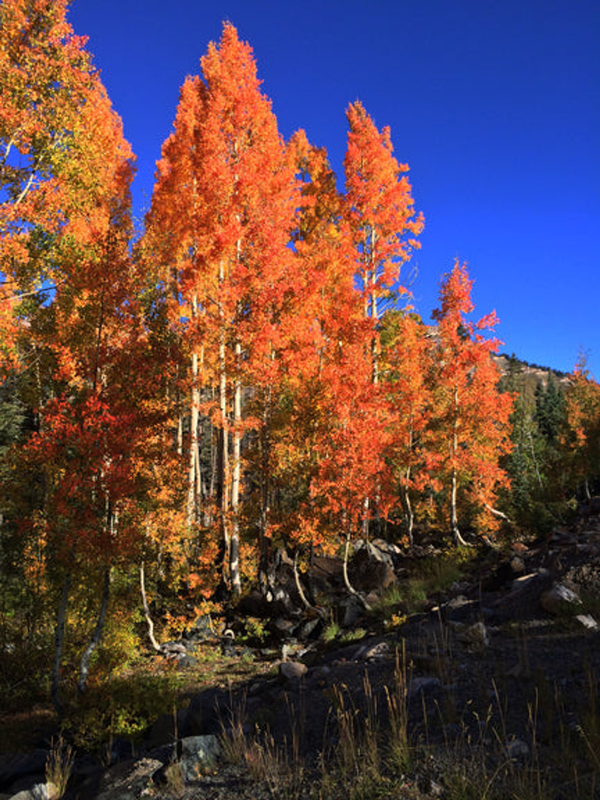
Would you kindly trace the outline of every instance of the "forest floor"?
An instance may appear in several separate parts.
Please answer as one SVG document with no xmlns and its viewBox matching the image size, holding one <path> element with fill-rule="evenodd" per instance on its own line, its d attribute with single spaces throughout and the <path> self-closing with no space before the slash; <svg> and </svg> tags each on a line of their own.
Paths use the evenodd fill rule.
<svg viewBox="0 0 600 800">
<path fill-rule="evenodd" d="M 124 800 L 141 797 L 220 800 L 276 798 L 365 800 L 383 798 L 470 800 L 592 800 L 600 795 L 600 522 L 595 518 L 568 530 L 557 530 L 545 542 L 486 554 L 458 580 L 428 595 L 420 610 L 405 614 L 410 605 L 401 577 L 392 601 L 364 614 L 350 626 L 329 624 L 317 638 L 298 644 L 281 639 L 277 648 L 227 643 L 209 636 L 195 648 L 195 662 L 182 670 L 158 657 L 147 661 L 146 684 L 139 703 L 162 692 L 178 713 L 162 715 L 141 737 L 132 735 L 134 749 L 123 736 L 110 743 L 105 759 L 77 756 L 66 797 Z M 0 718 L 2 750 L 22 748 L 27 730 L 30 744 L 47 744 L 55 722 L 48 708 L 43 706 Z M 173 756 L 172 741 L 199 735 L 218 738 L 222 754 L 191 775 L 183 769 L 184 760 Z M 0 785 L 0 798 L 13 798 L 16 785 Z M 286 664 L 303 665 L 292 672 L 282 665 L 281 645 L 286 644 Z M 93 699 L 85 712 L 93 715 Z"/>
</svg>

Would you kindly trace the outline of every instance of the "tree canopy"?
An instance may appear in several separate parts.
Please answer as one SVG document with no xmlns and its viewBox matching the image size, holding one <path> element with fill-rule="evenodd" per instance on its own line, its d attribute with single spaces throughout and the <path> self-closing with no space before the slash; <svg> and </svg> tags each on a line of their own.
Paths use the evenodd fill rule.
<svg viewBox="0 0 600 800">
<path fill-rule="evenodd" d="M 315 552 L 347 551 L 352 539 L 376 534 L 409 546 L 422 530 L 458 543 L 501 534 L 500 520 L 534 528 L 535 515 L 560 513 L 548 497 L 566 502 L 598 481 L 599 387 L 580 362 L 566 387 L 550 380 L 528 396 L 498 368 L 493 312 L 473 322 L 472 278 L 459 260 L 443 279 L 432 326 L 415 311 L 402 269 L 418 246 L 425 219 L 415 208 L 407 167 L 394 158 L 390 130 L 378 127 L 359 101 L 349 106 L 344 190 L 339 189 L 324 148 L 312 145 L 303 130 L 285 142 L 257 73 L 253 52 L 229 22 L 201 60 L 201 74 L 184 80 L 171 134 L 162 147 L 150 209 L 141 236 L 134 242 L 129 189 L 134 176 L 134 157 L 82 38 L 74 34 L 66 19 L 68 0 L 5 0 L 0 11 L 0 325 L 1 569 L 14 577 L 7 601 L 33 622 L 57 608 L 55 690 L 65 649 L 83 688 L 106 616 L 139 606 L 137 579 L 141 565 L 151 585 L 193 604 L 237 596 L 254 583 L 267 595 L 275 551 L 282 547 L 305 567 Z"/>
</svg>

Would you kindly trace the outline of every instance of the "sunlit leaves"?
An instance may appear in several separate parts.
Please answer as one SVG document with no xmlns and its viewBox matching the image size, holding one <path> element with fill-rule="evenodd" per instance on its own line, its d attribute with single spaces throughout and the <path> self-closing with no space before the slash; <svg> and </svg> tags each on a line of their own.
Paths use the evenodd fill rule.
<svg viewBox="0 0 600 800">
<path fill-rule="evenodd" d="M 468 314 L 474 309 L 471 297 L 472 282 L 464 265 L 457 260 L 451 272 L 445 276 L 440 289 L 440 305 L 433 315 L 438 323 L 434 341 L 431 376 L 433 396 L 433 411 L 430 442 L 437 472 L 448 494 L 454 532 L 457 537 L 457 504 L 461 493 L 474 504 L 482 525 L 495 528 L 495 520 L 487 513 L 493 505 L 498 487 L 507 485 L 507 477 L 499 462 L 500 457 L 510 450 L 510 417 L 513 402 L 512 395 L 497 390 L 500 374 L 491 357 L 498 347 L 497 340 L 485 338 L 480 331 L 488 329 L 496 322 L 495 314 L 488 315 L 476 323 L 469 321 Z"/>
</svg>

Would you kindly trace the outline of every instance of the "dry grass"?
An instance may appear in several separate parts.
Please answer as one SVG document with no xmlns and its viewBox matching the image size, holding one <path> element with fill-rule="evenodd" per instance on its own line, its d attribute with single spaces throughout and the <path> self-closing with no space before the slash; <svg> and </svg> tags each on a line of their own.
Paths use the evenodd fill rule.
<svg viewBox="0 0 600 800">
<path fill-rule="evenodd" d="M 54 792 L 53 796 L 55 800 L 60 800 L 65 794 L 69 780 L 71 776 L 75 758 L 75 754 L 71 745 L 65 742 L 61 735 L 57 738 L 52 740 L 51 747 L 46 764 L 45 772 L 46 782 L 54 787 Z"/>
<path fill-rule="evenodd" d="M 244 730 L 245 708 L 245 696 L 243 695 L 237 704 L 230 703 L 229 719 L 221 722 L 222 731 L 220 741 L 225 760 L 231 764 L 244 766 L 254 782 L 264 784 L 273 800 L 298 800 L 303 797 L 305 772 L 300 752 L 301 725 L 300 715 L 296 715 L 292 706 L 288 706 L 289 712 L 293 721 L 291 742 L 285 741 L 278 746 L 270 732 L 257 730 L 251 735 L 246 735 Z"/>
</svg>

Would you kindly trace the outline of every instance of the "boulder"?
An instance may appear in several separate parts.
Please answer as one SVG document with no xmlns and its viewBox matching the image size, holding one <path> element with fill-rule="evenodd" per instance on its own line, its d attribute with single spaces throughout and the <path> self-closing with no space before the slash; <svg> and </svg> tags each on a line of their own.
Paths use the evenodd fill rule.
<svg viewBox="0 0 600 800">
<path fill-rule="evenodd" d="M 306 674 L 308 670 L 307 666 L 301 662 L 285 661 L 279 665 L 279 678 L 285 683 L 295 683 L 301 680 Z"/>
<path fill-rule="evenodd" d="M 285 613 L 284 605 L 280 604 L 268 599 L 258 590 L 252 590 L 241 597 L 237 605 L 237 612 L 244 617 L 253 617 L 261 619 L 268 619 Z"/>
<path fill-rule="evenodd" d="M 307 619 L 299 625 L 296 632 L 299 640 L 304 641 L 311 639 L 316 639 L 321 633 L 324 627 L 324 621 L 321 616 L 318 616 Z"/>
<path fill-rule="evenodd" d="M 478 622 L 463 630 L 462 632 L 458 634 L 458 639 L 470 649 L 476 651 L 485 649 L 489 644 L 489 635 L 486 627 L 483 622 Z"/>
<path fill-rule="evenodd" d="M 51 783 L 41 783 L 35 785 L 29 789 L 27 789 L 20 791 L 16 794 L 11 796 L 10 800 L 59 800 L 59 790 Z"/>
<path fill-rule="evenodd" d="M 540 604 L 542 608 L 553 616 L 557 616 L 572 611 L 576 606 L 581 605 L 582 601 L 576 592 L 564 583 L 559 583 L 554 585 L 540 596 Z"/>
<path fill-rule="evenodd" d="M 377 661 L 385 658 L 390 655 L 390 646 L 385 640 L 371 645 L 366 645 L 360 648 L 354 656 L 354 660 Z"/>
<path fill-rule="evenodd" d="M 220 756 L 221 748 L 218 737 L 214 735 L 202 735 L 183 738 L 177 745 L 177 754 L 179 762 L 182 767 L 185 780 L 189 781 L 197 779 L 207 769 L 213 766 Z"/>
<path fill-rule="evenodd" d="M 377 561 L 388 564 L 392 569 L 401 554 L 400 548 L 383 540 L 378 538 L 371 541 L 356 540 L 353 547 L 354 559 L 360 553 L 366 554 L 371 561 Z"/>
<path fill-rule="evenodd" d="M 162 643 L 161 647 L 161 651 L 164 656 L 168 658 L 177 659 L 185 657 L 188 651 L 185 645 L 181 642 L 173 641 Z"/>
<path fill-rule="evenodd" d="M 529 573 L 513 580 L 509 592 L 500 596 L 489 608 L 488 613 L 500 621 L 506 619 L 532 619 L 538 612 L 540 595 L 551 587 L 553 581 L 551 573 L 545 569 L 541 569 L 536 572 Z"/>
<path fill-rule="evenodd" d="M 6 754 L 0 754 L 0 790 L 8 788 L 18 780 L 27 776 L 44 776 L 46 763 L 48 756 L 48 751 L 44 749 L 36 749 L 33 753 L 27 754 L 22 753 Z"/>
<path fill-rule="evenodd" d="M 293 636 L 297 624 L 296 622 L 284 617 L 277 617 L 269 626 L 269 628 L 276 637 L 280 639 L 286 639 Z"/>
<path fill-rule="evenodd" d="M 314 591 L 320 592 L 330 590 L 333 588 L 341 588 L 343 585 L 343 561 L 341 558 L 326 556 L 314 556 L 312 563 L 312 567 L 310 573 L 310 581 Z"/>
<path fill-rule="evenodd" d="M 210 614 L 207 614 L 199 616 L 188 630 L 184 632 L 183 636 L 185 639 L 197 642 L 212 638 L 216 635 L 211 616 Z"/>
<path fill-rule="evenodd" d="M 376 548 L 368 545 L 359 550 L 352 560 L 349 569 L 350 580 L 354 587 L 359 591 L 367 593 L 374 591 L 380 592 L 397 582 L 396 575 L 391 565 Z"/>
<path fill-rule="evenodd" d="M 577 615 L 576 618 L 585 628 L 591 631 L 597 631 L 600 627 L 594 618 L 591 615 L 587 614 L 585 615 Z"/>
<path fill-rule="evenodd" d="M 76 796 L 82 798 L 95 798 L 95 800 L 136 800 L 143 796 L 152 780 L 154 774 L 163 767 L 163 762 L 155 758 L 146 757 L 135 761 L 130 761 L 106 770 L 100 779 L 99 785 L 84 784 L 80 787 Z"/>
<path fill-rule="evenodd" d="M 360 598 L 355 595 L 348 595 L 340 604 L 340 608 L 343 612 L 342 625 L 347 628 L 353 628 L 363 616 L 365 612 L 365 607 Z"/>
<path fill-rule="evenodd" d="M 478 614 L 479 610 L 479 603 L 469 599 L 463 595 L 459 594 L 448 601 L 441 606 L 441 610 L 446 621 L 449 622 L 466 622 L 473 619 L 474 616 Z"/>
<path fill-rule="evenodd" d="M 181 734 L 186 737 L 197 735 L 219 734 L 231 716 L 229 708 L 222 708 L 224 693 L 217 688 L 210 688 L 194 696 L 190 701 L 182 728 Z"/>
<path fill-rule="evenodd" d="M 522 574 L 525 570 L 525 564 L 522 558 L 518 555 L 514 555 L 510 561 L 510 567 L 513 573 L 518 574 Z"/>
</svg>

